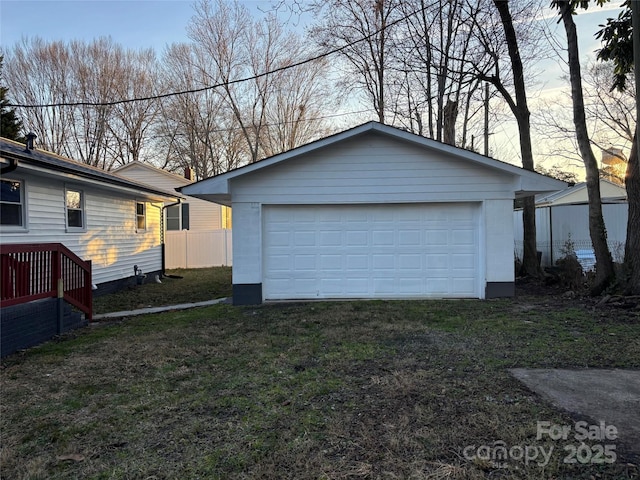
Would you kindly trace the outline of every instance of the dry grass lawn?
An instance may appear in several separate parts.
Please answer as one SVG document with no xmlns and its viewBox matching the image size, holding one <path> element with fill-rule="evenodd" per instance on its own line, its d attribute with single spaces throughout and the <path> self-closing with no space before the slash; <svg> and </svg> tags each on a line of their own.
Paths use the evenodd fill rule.
<svg viewBox="0 0 640 480">
<path fill-rule="evenodd" d="M 94 296 L 93 308 L 96 314 L 134 310 L 142 308 L 171 305 L 175 305 L 183 303 L 204 301 L 231 296 L 231 267 L 215 267 L 214 268 L 170 270 L 166 272 L 169 277 L 163 278 L 161 284 L 151 281 L 142 285 L 137 285 L 116 293 L 102 296 Z"/>
<path fill-rule="evenodd" d="M 640 368 L 640 313 L 636 311 L 601 310 L 553 297 L 522 297 L 497 301 L 328 302 L 239 308 L 226 305 L 133 318 L 89 327 L 67 337 L 7 358 L 1 367 L 1 479 L 425 479 L 623 479 L 640 477 L 636 460 L 623 456 L 624 445 L 617 445 L 618 458 L 613 464 L 564 464 L 564 441 L 536 440 L 536 421 L 573 426 L 574 420 L 555 409 L 508 375 L 508 367 L 613 367 Z M 498 441 L 508 446 L 554 448 L 548 464 L 511 458 L 503 463 L 468 457 L 464 447 L 495 446 Z"/>
</svg>

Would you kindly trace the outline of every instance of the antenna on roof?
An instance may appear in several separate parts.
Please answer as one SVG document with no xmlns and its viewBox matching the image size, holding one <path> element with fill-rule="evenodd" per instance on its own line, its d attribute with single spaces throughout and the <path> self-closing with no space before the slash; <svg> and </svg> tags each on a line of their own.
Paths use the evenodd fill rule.
<svg viewBox="0 0 640 480">
<path fill-rule="evenodd" d="M 24 151 L 29 152 L 34 149 L 34 141 L 37 137 L 36 133 L 30 132 L 26 135 L 26 147 Z"/>
</svg>

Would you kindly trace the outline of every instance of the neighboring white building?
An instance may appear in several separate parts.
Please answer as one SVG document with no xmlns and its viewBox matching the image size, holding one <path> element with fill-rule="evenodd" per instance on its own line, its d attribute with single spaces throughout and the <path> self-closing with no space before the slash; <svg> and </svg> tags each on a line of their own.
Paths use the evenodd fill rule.
<svg viewBox="0 0 640 480">
<path fill-rule="evenodd" d="M 554 265 L 556 261 L 564 256 L 573 247 L 585 271 L 595 267 L 595 257 L 589 231 L 589 210 L 586 183 L 582 182 L 565 189 L 536 197 L 536 241 L 541 263 L 544 267 Z M 626 239 L 628 208 L 626 188 L 601 178 L 600 185 L 603 217 L 607 234 L 607 242 L 615 261 L 621 263 Z M 524 240 L 522 210 L 518 209 L 514 211 L 515 250 L 517 257 L 522 258 Z"/>
<path fill-rule="evenodd" d="M 588 195 L 586 182 L 581 182 L 559 191 L 536 196 L 536 206 L 538 207 L 588 203 Z M 604 179 L 600 179 L 600 188 L 601 198 L 603 202 L 608 203 L 626 201 L 627 196 L 625 187 L 614 183 Z"/>
<path fill-rule="evenodd" d="M 1 191 L 0 240 L 3 244 L 46 243 L 61 243 L 83 259 L 92 261 L 93 283 L 99 285 L 98 293 L 113 289 L 135 278 L 134 265 L 145 274 L 162 273 L 162 257 L 160 220 L 163 204 L 176 202 L 182 197 L 177 192 L 166 191 L 161 188 L 138 182 L 38 149 L 26 149 L 25 145 L 2 138 L 0 142 L 0 158 L 2 165 Z"/>
<path fill-rule="evenodd" d="M 185 196 L 179 205 L 165 204 L 164 212 L 165 245 L 165 264 L 167 269 L 182 268 L 196 268 L 231 265 L 231 208 L 193 197 Z M 132 180 L 151 184 L 170 191 L 193 183 L 191 172 L 189 168 L 183 177 L 141 162 L 132 162 L 113 171 Z"/>
<path fill-rule="evenodd" d="M 233 259 L 233 298 L 235 305 L 287 299 L 378 298 L 430 298 L 451 297 L 486 298 L 514 295 L 513 202 L 515 198 L 558 190 L 567 184 L 469 151 L 467 151 L 375 122 L 371 122 L 218 176 L 181 188 L 182 193 L 234 207 Z"/>
</svg>

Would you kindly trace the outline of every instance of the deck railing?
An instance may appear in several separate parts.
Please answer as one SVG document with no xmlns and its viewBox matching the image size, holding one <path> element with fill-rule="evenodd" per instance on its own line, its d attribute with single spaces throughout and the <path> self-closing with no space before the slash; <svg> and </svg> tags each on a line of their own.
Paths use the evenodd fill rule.
<svg viewBox="0 0 640 480">
<path fill-rule="evenodd" d="M 46 244 L 16 244 L 0 245 L 0 307 L 5 307 L 43 298 L 54 297 L 60 297 L 84 313 L 89 321 L 92 317 L 92 291 L 91 262 L 82 260 L 61 243 L 48 243 Z"/>
</svg>

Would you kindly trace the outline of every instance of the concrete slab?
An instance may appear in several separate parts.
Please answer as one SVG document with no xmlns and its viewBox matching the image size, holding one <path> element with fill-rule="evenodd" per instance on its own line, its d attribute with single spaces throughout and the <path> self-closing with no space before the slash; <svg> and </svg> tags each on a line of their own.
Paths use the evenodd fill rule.
<svg viewBox="0 0 640 480">
<path fill-rule="evenodd" d="M 556 406 L 580 417 L 586 417 L 593 421 L 593 425 L 599 425 L 601 421 L 618 429 L 618 441 L 622 444 L 620 450 L 624 451 L 635 458 L 640 458 L 640 370 L 603 369 L 565 370 L 559 369 L 510 369 L 511 373 L 529 388 Z"/>
<path fill-rule="evenodd" d="M 128 311 L 113 312 L 104 314 L 94 315 L 93 317 L 93 321 L 97 321 L 107 319 L 122 318 L 126 317 L 171 311 L 188 309 L 193 308 L 214 305 L 220 303 L 226 302 L 228 298 L 221 298 L 219 299 L 174 305 L 157 307 L 151 307 Z"/>
</svg>

